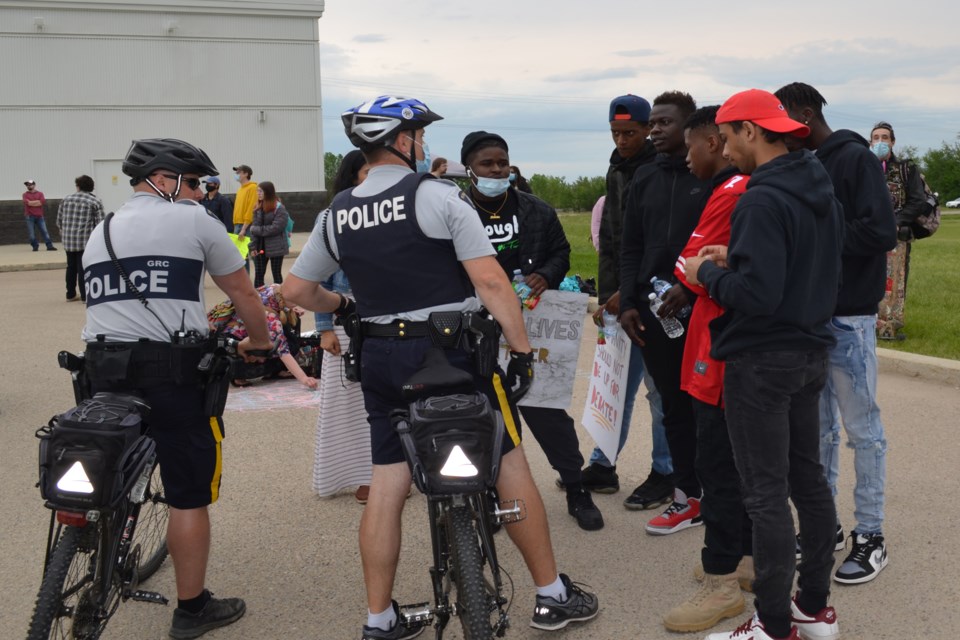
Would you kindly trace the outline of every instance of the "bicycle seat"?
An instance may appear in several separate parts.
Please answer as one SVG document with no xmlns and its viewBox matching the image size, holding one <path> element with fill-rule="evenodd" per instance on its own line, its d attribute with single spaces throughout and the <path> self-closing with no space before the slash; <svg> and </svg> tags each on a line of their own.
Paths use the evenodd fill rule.
<svg viewBox="0 0 960 640">
<path fill-rule="evenodd" d="M 401 390 L 402 397 L 409 402 L 422 398 L 441 395 L 449 395 L 457 393 L 471 393 L 476 391 L 473 374 L 450 364 L 443 350 L 437 347 L 431 347 L 425 354 L 419 369 L 402 385 Z"/>
</svg>

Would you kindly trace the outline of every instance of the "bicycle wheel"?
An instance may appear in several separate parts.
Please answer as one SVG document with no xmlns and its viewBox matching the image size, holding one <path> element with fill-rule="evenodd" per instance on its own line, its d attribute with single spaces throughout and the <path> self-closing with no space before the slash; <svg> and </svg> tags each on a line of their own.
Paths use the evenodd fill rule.
<svg viewBox="0 0 960 640">
<path fill-rule="evenodd" d="M 115 610 L 120 598 L 119 582 L 114 575 L 111 580 L 111 592 L 103 609 L 99 605 L 99 588 L 94 580 L 98 547 L 101 540 L 101 523 L 96 523 L 83 528 L 65 527 L 51 557 L 43 578 L 26 640 L 95 640 L 99 638 L 109 618 Z"/>
<path fill-rule="evenodd" d="M 168 506 L 165 500 L 159 466 L 155 464 L 150 480 L 145 502 L 141 505 L 133 539 L 134 546 L 139 545 L 139 560 L 138 567 L 139 579 L 142 583 L 156 573 L 168 555 L 168 551 L 166 539 L 168 514 Z"/>
<path fill-rule="evenodd" d="M 491 615 L 498 611 L 495 601 L 496 596 L 490 592 L 485 578 L 478 537 L 471 511 L 468 506 L 450 507 L 447 532 L 457 592 L 457 612 L 466 640 L 491 640 L 493 636 L 493 627 Z"/>
</svg>

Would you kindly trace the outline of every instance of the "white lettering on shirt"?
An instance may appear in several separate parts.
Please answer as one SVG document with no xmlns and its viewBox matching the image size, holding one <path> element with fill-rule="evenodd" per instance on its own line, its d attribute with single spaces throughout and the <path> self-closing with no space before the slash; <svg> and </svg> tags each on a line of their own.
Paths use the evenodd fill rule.
<svg viewBox="0 0 960 640">
<path fill-rule="evenodd" d="M 395 196 L 397 197 L 346 209 L 340 209 L 336 211 L 336 224 L 338 233 L 342 233 L 346 226 L 355 231 L 364 228 L 369 228 L 406 219 L 404 203 L 405 196 Z"/>
<path fill-rule="evenodd" d="M 517 216 L 514 214 L 512 223 L 499 223 L 486 225 L 485 229 L 489 239 L 493 243 L 510 241 L 514 236 L 514 234 L 519 232 L 519 226 Z"/>
</svg>

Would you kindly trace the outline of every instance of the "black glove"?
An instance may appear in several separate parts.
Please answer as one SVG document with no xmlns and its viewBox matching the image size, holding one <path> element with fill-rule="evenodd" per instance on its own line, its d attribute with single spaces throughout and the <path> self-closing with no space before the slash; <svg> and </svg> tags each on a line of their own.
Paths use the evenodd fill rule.
<svg viewBox="0 0 960 640">
<path fill-rule="evenodd" d="M 340 299 L 340 304 L 334 312 L 333 312 L 336 317 L 336 324 L 343 325 L 343 319 L 355 313 L 356 313 L 356 303 L 351 299 L 339 293 Z"/>
<path fill-rule="evenodd" d="M 911 227 L 907 225 L 899 226 L 897 237 L 901 241 L 907 242 L 913 239 L 913 235 Z"/>
<path fill-rule="evenodd" d="M 534 376 L 533 369 L 533 352 L 521 353 L 510 351 L 510 358 L 506 374 L 506 380 L 510 399 L 515 402 L 519 401 L 528 391 L 533 381 Z"/>
</svg>

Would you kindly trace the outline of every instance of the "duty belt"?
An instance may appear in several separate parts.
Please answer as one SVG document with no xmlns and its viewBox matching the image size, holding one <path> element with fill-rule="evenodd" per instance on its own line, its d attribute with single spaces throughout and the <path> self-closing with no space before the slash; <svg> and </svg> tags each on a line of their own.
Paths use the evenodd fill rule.
<svg viewBox="0 0 960 640">
<path fill-rule="evenodd" d="M 389 324 L 382 324 L 367 322 L 361 322 L 362 333 L 364 337 L 395 338 L 404 338 L 427 337 L 429 334 L 429 324 L 425 321 L 420 321 L 416 322 L 404 320 L 397 320 Z"/>
</svg>

